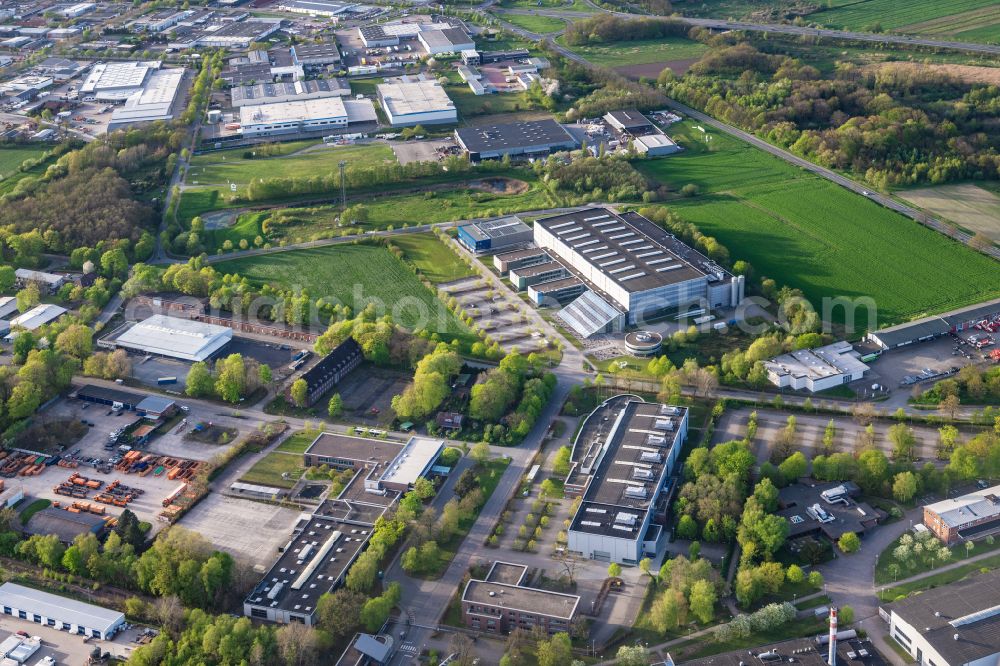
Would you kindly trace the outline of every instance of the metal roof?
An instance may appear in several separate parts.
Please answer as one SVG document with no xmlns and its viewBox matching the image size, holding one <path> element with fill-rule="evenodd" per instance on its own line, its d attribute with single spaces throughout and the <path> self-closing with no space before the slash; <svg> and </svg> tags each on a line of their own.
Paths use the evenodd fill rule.
<svg viewBox="0 0 1000 666">
<path fill-rule="evenodd" d="M 108 634 L 118 625 L 125 621 L 124 613 L 44 592 L 13 583 L 0 584 L 0 605 L 16 608 L 27 612 L 100 631 L 104 634 Z"/>
<path fill-rule="evenodd" d="M 232 339 L 232 330 L 226 327 L 163 315 L 154 315 L 143 321 L 135 324 L 115 338 L 115 344 L 119 346 L 175 358 L 196 361 L 203 361 L 209 358 Z"/>
</svg>

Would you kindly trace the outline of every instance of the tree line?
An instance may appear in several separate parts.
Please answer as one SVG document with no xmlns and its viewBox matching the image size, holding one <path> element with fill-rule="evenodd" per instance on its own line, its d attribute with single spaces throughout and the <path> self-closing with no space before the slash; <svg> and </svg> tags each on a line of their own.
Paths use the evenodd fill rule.
<svg viewBox="0 0 1000 666">
<path fill-rule="evenodd" d="M 940 72 L 901 65 L 887 64 L 875 69 L 841 63 L 832 75 L 823 75 L 817 68 L 787 56 L 760 50 L 778 47 L 758 41 L 752 44 L 739 37 L 714 38 L 714 47 L 680 79 L 666 69 L 657 80 L 668 95 L 826 167 L 851 171 L 879 189 L 918 184 L 937 184 L 967 179 L 1000 179 L 1000 135 L 993 122 L 999 111 L 996 102 L 1000 89 L 994 85 L 970 83 Z"/>
</svg>

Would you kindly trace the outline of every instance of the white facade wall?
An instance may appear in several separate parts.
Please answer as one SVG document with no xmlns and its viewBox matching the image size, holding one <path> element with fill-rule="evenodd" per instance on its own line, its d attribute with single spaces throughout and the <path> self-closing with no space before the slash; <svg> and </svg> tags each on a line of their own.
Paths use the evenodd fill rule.
<svg viewBox="0 0 1000 666">
<path fill-rule="evenodd" d="M 36 615 L 29 611 L 10 606 L 4 606 L 1 610 L 6 615 L 23 619 L 59 630 L 63 630 L 73 634 L 105 640 L 112 638 L 124 621 L 124 615 L 121 622 L 113 626 L 107 631 L 100 629 L 96 629 L 80 624 L 65 622 L 58 618 L 41 615 Z"/>
<path fill-rule="evenodd" d="M 568 550 L 581 553 L 588 559 L 612 562 L 637 562 L 641 559 L 641 535 L 645 532 L 639 532 L 640 536 L 633 540 L 609 536 L 569 530 L 568 535 Z"/>
<path fill-rule="evenodd" d="M 969 664 L 952 664 L 945 660 L 941 656 L 924 637 L 922 632 L 913 627 L 902 619 L 893 611 L 890 618 L 890 637 L 896 640 L 914 659 L 919 666 L 934 666 L 994 666 L 998 663 L 997 654 L 978 660 Z"/>
<path fill-rule="evenodd" d="M 420 124 L 444 124 L 457 122 L 457 113 L 455 109 L 444 110 L 394 116 L 390 111 L 389 107 L 383 104 L 383 108 L 393 127 L 397 127 L 414 126 Z"/>
<path fill-rule="evenodd" d="M 643 312 L 683 306 L 698 301 L 706 296 L 708 278 L 703 276 L 694 279 L 640 292 L 630 292 L 607 275 L 595 265 L 543 226 L 535 224 L 534 229 L 534 237 L 537 244 L 542 247 L 550 248 L 561 257 L 570 262 L 571 266 L 599 289 L 611 297 L 615 304 L 627 312 L 628 324 L 635 324 L 639 314 Z"/>
</svg>

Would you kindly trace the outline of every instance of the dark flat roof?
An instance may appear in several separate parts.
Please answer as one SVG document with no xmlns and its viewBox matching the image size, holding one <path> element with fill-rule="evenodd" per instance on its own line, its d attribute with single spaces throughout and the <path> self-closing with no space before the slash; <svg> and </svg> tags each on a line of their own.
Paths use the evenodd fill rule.
<svg viewBox="0 0 1000 666">
<path fill-rule="evenodd" d="M 140 394 L 96 385 L 87 384 L 77 389 L 76 394 L 78 398 L 87 398 L 122 402 L 123 404 L 135 406 L 144 400 L 146 396 Z"/>
<path fill-rule="evenodd" d="M 617 214 L 606 208 L 588 208 L 582 210 L 537 220 L 534 225 L 545 229 L 568 247 L 578 262 L 584 262 L 595 268 L 631 294 L 705 277 L 711 282 L 724 279 L 729 275 L 725 270 L 651 221 L 635 213 Z M 559 255 L 571 267 L 575 261 Z M 558 255 L 566 251 L 553 248 L 552 252 Z"/>
<path fill-rule="evenodd" d="M 486 582 L 490 582 L 503 583 L 511 585 L 520 585 L 527 571 L 527 566 L 522 564 L 516 564 L 498 561 L 492 565 L 486 577 Z"/>
<path fill-rule="evenodd" d="M 535 121 L 526 121 L 477 127 L 466 127 L 455 130 L 460 143 L 470 152 L 477 153 L 540 147 L 555 147 L 578 143 L 562 125 L 551 119 Z"/>
<path fill-rule="evenodd" d="M 567 277 L 540 283 L 530 286 L 536 293 L 545 294 L 563 290 L 573 287 L 579 286 L 585 284 L 582 280 L 574 276 Z"/>
<path fill-rule="evenodd" d="M 885 347 L 890 348 L 909 343 L 932 336 L 944 335 L 956 326 L 992 317 L 1000 313 L 1000 298 L 986 302 L 919 319 L 909 322 L 874 331 L 871 336 L 879 339 Z"/>
<path fill-rule="evenodd" d="M 400 443 L 392 441 L 358 437 L 325 432 L 318 435 L 311 445 L 305 450 L 304 455 L 311 455 L 337 457 L 349 460 L 385 464 L 394 459 L 404 446 Z"/>
<path fill-rule="evenodd" d="M 571 619 L 579 603 L 579 596 L 560 593 L 539 589 L 473 579 L 469 581 L 463 594 L 463 600 L 484 605 L 535 613 L 566 620 Z"/>
<path fill-rule="evenodd" d="M 608 428 L 580 432 L 595 437 L 591 441 L 577 440 L 573 450 L 580 448 L 580 466 L 590 479 L 583 496 L 583 503 L 574 517 L 571 530 L 621 537 L 636 537 L 643 525 L 645 513 L 650 510 L 662 477 L 669 472 L 665 464 L 672 448 L 684 444 L 678 441 L 682 422 L 686 414 L 686 408 L 645 402 L 635 399 L 613 402 L 603 409 L 599 407 L 592 416 Z"/>
<path fill-rule="evenodd" d="M 854 532 L 860 536 L 882 519 L 883 514 L 866 503 L 855 501 L 852 496 L 845 497 L 848 504 L 840 503 L 829 503 L 822 499 L 821 492 L 841 486 L 853 486 L 853 484 L 837 482 L 811 484 L 795 483 L 779 490 L 779 502 L 780 510 L 775 513 L 789 521 L 789 537 L 795 537 L 811 533 L 819 529 L 830 539 L 837 540 L 846 532 Z M 831 522 L 823 523 L 811 516 L 806 510 L 815 504 L 819 505 L 824 511 L 835 519 Z"/>
<path fill-rule="evenodd" d="M 949 664 L 969 663 L 1000 652 L 1000 591 L 1000 570 L 977 575 L 966 580 L 935 588 L 888 605 L 887 609 L 895 613 L 918 631 Z M 978 613 L 982 613 L 981 617 L 972 617 Z M 993 613 L 983 612 L 992 609 Z"/>
</svg>

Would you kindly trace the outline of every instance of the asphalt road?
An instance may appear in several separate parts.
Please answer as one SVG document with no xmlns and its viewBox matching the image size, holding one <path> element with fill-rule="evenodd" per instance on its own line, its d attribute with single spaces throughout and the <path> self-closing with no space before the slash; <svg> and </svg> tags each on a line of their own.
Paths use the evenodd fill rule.
<svg viewBox="0 0 1000 666">
<path fill-rule="evenodd" d="M 969 244 L 973 235 L 960 230 L 934 217 L 902 203 L 889 196 L 871 190 L 866 186 L 839 173 L 808 161 L 763 140 L 750 133 L 716 119 L 674 100 L 668 98 L 666 105 L 702 123 L 750 144 L 789 163 L 815 174 L 914 220 L 942 234 L 962 243 Z M 567 58 L 584 66 L 593 67 L 592 63 L 577 54 L 549 39 L 551 48 Z M 504 21 L 504 27 L 527 39 L 538 40 L 544 37 Z M 1000 247 L 994 245 L 987 248 L 976 248 L 996 259 L 1000 259 Z M 682 19 L 690 22 L 696 19 Z"/>
</svg>

